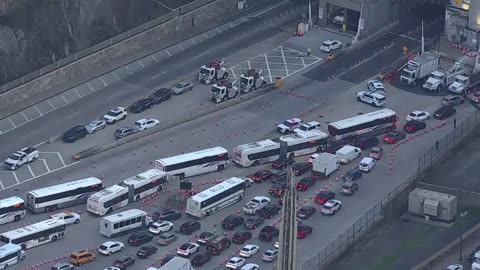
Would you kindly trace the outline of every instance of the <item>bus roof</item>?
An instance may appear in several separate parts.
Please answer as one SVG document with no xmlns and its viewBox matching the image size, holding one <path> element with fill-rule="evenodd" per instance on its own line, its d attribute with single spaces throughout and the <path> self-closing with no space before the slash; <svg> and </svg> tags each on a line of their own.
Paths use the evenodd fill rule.
<svg viewBox="0 0 480 270">
<path fill-rule="evenodd" d="M 93 177 L 83 179 L 74 181 L 61 184 L 47 187 L 35 190 L 29 191 L 28 193 L 33 195 L 37 197 L 41 197 L 57 193 L 63 191 L 68 190 L 72 190 L 80 187 L 84 187 L 103 184 L 102 183 L 100 179 Z"/>
<path fill-rule="evenodd" d="M 214 186 L 191 197 L 191 199 L 198 202 L 202 202 L 202 201 L 207 199 L 232 187 L 242 183 L 246 181 L 245 180 L 237 177 L 232 177 L 219 184 Z"/>
<path fill-rule="evenodd" d="M 125 220 L 126 219 L 135 217 L 140 216 L 146 216 L 147 214 L 146 212 L 138 209 L 131 209 L 119 213 L 104 217 L 103 220 L 109 221 L 113 223 L 119 221 Z"/>
<path fill-rule="evenodd" d="M 18 251 L 19 250 L 21 250 L 21 246 L 15 244 L 9 243 L 0 246 L 0 257 L 2 257 Z"/>
<path fill-rule="evenodd" d="M 15 196 L 14 196 L 0 200 L 0 208 L 4 207 L 8 207 L 13 206 L 15 205 L 24 203 L 24 200 L 19 197 Z"/>
<path fill-rule="evenodd" d="M 329 123 L 329 126 L 332 126 L 337 129 L 342 129 L 347 128 L 372 121 L 374 119 L 379 119 L 396 115 L 397 114 L 393 111 L 389 109 L 381 109 L 383 110 L 379 110 L 352 117 L 347 119 L 341 120 L 335 122 Z"/>
<path fill-rule="evenodd" d="M 109 187 L 108 187 L 105 189 L 95 193 L 88 198 L 90 199 L 97 200 L 101 198 L 107 197 L 113 194 L 116 194 L 123 191 L 128 191 L 128 188 L 117 185 L 113 185 Z"/>
<path fill-rule="evenodd" d="M 141 173 L 140 173 L 125 180 L 122 182 L 128 185 L 133 185 L 137 184 L 146 180 L 157 179 L 165 176 L 167 174 L 166 173 L 160 170 L 156 169 L 150 169 L 146 171 Z"/>
<path fill-rule="evenodd" d="M 279 140 L 287 142 L 296 141 L 300 139 L 305 139 L 309 140 L 310 139 L 312 140 L 317 139 L 321 139 L 326 138 L 329 136 L 324 132 L 319 130 L 315 130 L 313 131 L 303 132 L 296 134 L 294 134 L 283 136 L 280 137 Z"/>
<path fill-rule="evenodd" d="M 254 149 L 259 148 L 278 147 L 279 147 L 279 143 L 275 142 L 272 140 L 261 140 L 263 141 L 254 142 L 240 145 L 236 147 L 237 149 L 241 150 L 241 151 Z"/>
<path fill-rule="evenodd" d="M 61 225 L 65 225 L 65 221 L 62 219 L 49 219 L 31 225 L 27 225 L 27 226 L 2 233 L 1 235 L 6 237 L 10 239 L 15 239 L 23 236 L 32 234 L 41 231 L 51 228 L 53 228 Z"/>
<path fill-rule="evenodd" d="M 193 152 L 165 158 L 157 160 L 155 160 L 164 166 L 169 166 L 169 165 L 181 163 L 195 159 L 201 158 L 209 156 L 223 154 L 228 153 L 228 152 L 225 148 L 221 147 L 212 147 L 214 148 L 205 149 Z"/>
</svg>

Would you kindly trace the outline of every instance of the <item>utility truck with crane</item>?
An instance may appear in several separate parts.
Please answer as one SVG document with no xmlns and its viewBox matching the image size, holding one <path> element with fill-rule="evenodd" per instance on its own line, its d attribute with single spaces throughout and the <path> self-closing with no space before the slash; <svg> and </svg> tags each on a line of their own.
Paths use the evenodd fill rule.
<svg viewBox="0 0 480 270">
<path fill-rule="evenodd" d="M 228 78 L 229 75 L 225 67 L 225 63 L 224 59 L 220 59 L 222 60 L 212 60 L 208 63 L 202 66 L 201 65 L 200 71 L 198 74 L 198 79 L 201 83 L 208 84 L 212 84 L 216 83 L 218 79 L 224 79 Z"/>
<path fill-rule="evenodd" d="M 242 93 L 247 93 L 255 90 L 258 88 L 262 88 L 266 87 L 267 83 L 264 77 L 263 76 L 263 70 L 259 69 L 255 69 L 253 68 L 240 75 L 240 89 Z"/>
<path fill-rule="evenodd" d="M 215 103 L 219 103 L 230 99 L 235 98 L 240 95 L 240 91 L 236 85 L 236 80 L 234 81 L 227 79 L 221 79 L 214 84 L 212 85 L 210 95 L 210 100 Z"/>
<path fill-rule="evenodd" d="M 416 86 L 418 80 L 420 80 L 428 76 L 433 71 L 437 70 L 439 63 L 439 56 L 429 52 L 424 53 L 419 55 L 407 62 L 401 73 L 400 80 L 401 84 L 412 86 L 412 87 Z"/>
<path fill-rule="evenodd" d="M 457 62 L 452 66 L 446 70 L 441 69 L 431 72 L 430 76 L 424 84 L 423 88 L 431 91 L 435 91 L 439 92 L 448 87 L 448 85 L 452 84 L 455 80 L 456 76 L 461 75 L 466 73 L 466 69 L 464 68 L 464 64 L 461 62 Z"/>
</svg>

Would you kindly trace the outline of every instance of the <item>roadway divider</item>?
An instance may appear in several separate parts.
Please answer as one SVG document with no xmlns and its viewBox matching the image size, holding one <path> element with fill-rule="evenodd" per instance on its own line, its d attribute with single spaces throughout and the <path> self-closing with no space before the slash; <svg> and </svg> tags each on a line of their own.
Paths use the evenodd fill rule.
<svg viewBox="0 0 480 270">
<path fill-rule="evenodd" d="M 187 123 L 223 109 L 237 105 L 254 98 L 259 97 L 269 92 L 275 88 L 275 84 L 270 84 L 266 87 L 256 91 L 241 95 L 237 98 L 219 104 L 215 104 L 209 108 L 205 110 L 199 112 L 195 114 L 191 113 L 187 115 L 182 119 L 175 121 L 160 123 L 160 125 L 146 130 L 122 139 L 104 146 L 102 146 L 98 149 L 93 149 L 97 147 L 92 146 L 73 155 L 73 159 L 77 160 L 98 154 L 118 147 L 129 143 L 141 138 L 147 137 L 170 128 L 183 124 Z M 89 154 L 82 156 L 82 152 L 85 152 Z M 136 155 L 135 151 L 133 154 Z"/>
</svg>

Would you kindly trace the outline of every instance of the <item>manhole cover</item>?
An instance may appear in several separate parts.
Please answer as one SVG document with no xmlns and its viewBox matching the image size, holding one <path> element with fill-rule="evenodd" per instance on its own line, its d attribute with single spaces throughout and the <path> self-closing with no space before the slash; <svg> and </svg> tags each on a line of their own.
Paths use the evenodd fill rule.
<svg viewBox="0 0 480 270">
<path fill-rule="evenodd" d="M 322 115 L 317 116 L 320 118 L 321 118 L 325 117 Z"/>
<path fill-rule="evenodd" d="M 329 121 L 325 121 L 326 124 L 332 123 Z"/>
<path fill-rule="evenodd" d="M 361 112 L 358 112 L 358 115 L 363 115 L 365 113 Z"/>
<path fill-rule="evenodd" d="M 19 189 L 17 188 L 15 188 L 14 191 L 19 191 Z"/>
</svg>

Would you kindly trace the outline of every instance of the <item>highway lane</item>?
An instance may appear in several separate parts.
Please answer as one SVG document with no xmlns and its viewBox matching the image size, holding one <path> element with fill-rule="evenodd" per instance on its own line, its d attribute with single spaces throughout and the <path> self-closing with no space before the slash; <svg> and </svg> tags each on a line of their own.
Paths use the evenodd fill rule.
<svg viewBox="0 0 480 270">
<path fill-rule="evenodd" d="M 17 192 L 11 189 L 3 191 L 3 195 L 20 194 L 31 188 L 60 182 L 60 175 L 65 179 L 74 179 L 92 175 L 103 176 L 107 185 L 113 184 L 134 174 L 152 167 L 151 161 L 170 154 L 189 150 L 190 144 L 193 149 L 198 145 L 206 147 L 208 139 L 212 145 L 221 145 L 230 150 L 239 144 L 277 135 L 273 130 L 275 121 L 281 121 L 286 117 L 298 114 L 301 109 L 307 108 L 309 102 L 295 97 L 285 96 L 277 92 L 273 92 L 262 97 L 166 131 L 157 134 L 94 157 L 64 170 L 17 187 Z M 401 182 L 405 180 L 416 168 L 417 160 L 411 157 L 422 153 L 437 138 L 448 132 L 449 123 L 446 127 L 417 138 L 401 146 L 395 153 L 395 160 L 392 176 L 388 176 L 388 163 L 382 159 L 372 173 L 362 179 L 359 193 L 350 198 L 338 197 L 344 201 L 344 208 L 334 217 L 327 218 L 317 214 L 308 224 L 315 224 L 315 233 L 305 240 L 300 240 L 298 263 L 301 264 L 312 257 L 347 229 L 352 222 L 357 220 L 370 205 L 382 198 Z M 303 85 L 301 89 L 307 95 L 312 94 L 316 96 L 325 95 L 326 104 L 304 115 L 306 120 L 322 115 L 321 122 L 337 120 L 363 112 L 373 111 L 371 107 L 354 101 L 354 93 L 363 87 L 363 84 L 346 91 L 352 85 L 338 80 L 328 83 L 309 83 L 300 78 L 291 80 L 289 87 Z M 68 229 L 74 233 L 80 231 L 93 236 L 88 238 L 74 236 L 47 246 L 53 257 L 74 250 L 97 245 L 106 240 L 97 233 L 98 219 L 84 215 L 84 222 Z M 387 88 L 391 102 L 388 106 L 398 112 L 401 120 L 410 111 L 420 109 L 432 111 L 438 106 L 439 98 L 412 95 L 403 91 L 397 91 Z M 245 175 L 261 168 L 240 169 L 234 166 L 226 171 L 193 178 L 194 182 L 198 183 L 206 179 L 215 179 Z M 201 221 L 205 228 L 213 228 L 226 214 L 235 212 L 242 206 L 238 204 Z M 30 250 L 28 263 L 45 260 L 46 256 L 43 251 L 46 246 Z M 249 191 L 247 199 L 257 195 L 264 195 L 269 184 L 263 184 Z M 469 105 L 464 105 L 458 108 L 457 120 L 461 121 L 468 113 L 475 109 Z M 228 252 L 217 258 L 209 265 L 218 265 L 237 248 L 232 248 Z M 252 112 L 252 108 L 258 108 L 271 102 L 273 106 L 262 111 L 260 116 Z M 301 200 L 310 200 L 310 196 L 314 194 L 314 190 L 300 194 Z M 26 222 L 42 219 L 45 215 L 28 215 Z M 110 263 L 110 258 L 100 260 L 94 264 L 102 266 Z M 215 123 L 227 122 L 220 132 Z M 177 245 L 161 250 L 161 254 L 173 250 Z M 337 189 L 339 184 L 334 182 L 332 187 L 327 183 L 329 189 Z M 344 166 L 337 176 L 348 170 L 350 166 Z M 259 262 L 259 256 L 250 261 L 261 263 L 263 269 L 266 264 Z M 261 244 L 263 250 L 273 244 Z M 1 228 L 11 228 L 14 224 L 9 224 Z M 245 129 L 256 130 L 242 134 Z M 137 249 L 129 249 L 125 252 L 132 253 Z M 435 121 L 431 120 L 428 125 L 434 125 Z M 213 142 L 219 138 L 224 139 L 220 142 Z M 84 206 L 75 208 L 84 211 Z M 162 200 L 158 200 L 158 205 L 163 204 Z M 243 118 L 238 117 L 243 112 Z M 321 186 L 317 184 L 316 191 Z"/>
<path fill-rule="evenodd" d="M 168 58 L 105 88 L 58 109 L 14 130 L 0 136 L 3 147 L 0 151 L 0 156 L 3 157 L 22 147 L 37 144 L 61 133 L 76 124 L 83 124 L 91 120 L 99 118 L 113 106 L 128 106 L 136 100 L 142 97 L 147 96 L 158 86 L 170 87 L 173 82 L 194 72 L 198 71 L 199 67 L 210 60 L 216 58 L 226 57 L 240 50 L 251 46 L 283 32 L 285 28 L 293 25 L 297 19 L 284 21 L 277 25 L 266 25 L 255 32 L 249 33 L 245 32 L 264 18 L 275 17 L 285 6 L 281 5 L 228 31 L 217 35 L 172 57 Z M 46 123 L 55 123 L 55 128 Z"/>
</svg>

